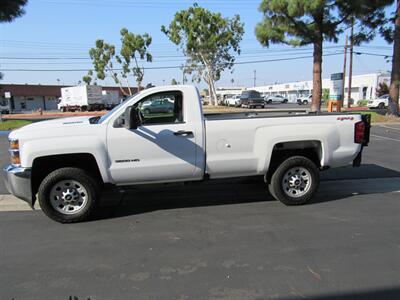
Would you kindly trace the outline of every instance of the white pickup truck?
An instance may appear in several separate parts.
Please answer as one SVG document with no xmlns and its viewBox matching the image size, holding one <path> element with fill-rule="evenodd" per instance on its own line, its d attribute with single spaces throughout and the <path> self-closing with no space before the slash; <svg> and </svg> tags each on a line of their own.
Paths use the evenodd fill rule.
<svg viewBox="0 0 400 300">
<path fill-rule="evenodd" d="M 356 115 L 297 112 L 258 112 L 203 115 L 200 96 L 196 88 L 191 86 L 168 86 L 148 89 L 133 96 L 102 117 L 75 117 L 38 122 L 14 131 L 9 134 L 11 165 L 4 170 L 8 191 L 33 206 L 37 197 L 44 214 L 57 221 L 66 223 L 86 220 L 93 212 L 105 189 L 132 185 L 175 182 L 199 181 L 210 179 L 249 176 L 264 176 L 266 185 L 273 196 L 288 205 L 304 204 L 312 198 L 318 187 L 320 170 L 346 165 L 352 162 L 356 166 L 360 165 L 362 149 L 369 141 L 369 122 L 360 115 Z M 162 110 L 144 113 L 145 104 L 159 101 L 167 98 L 173 105 L 173 110 Z"/>
</svg>

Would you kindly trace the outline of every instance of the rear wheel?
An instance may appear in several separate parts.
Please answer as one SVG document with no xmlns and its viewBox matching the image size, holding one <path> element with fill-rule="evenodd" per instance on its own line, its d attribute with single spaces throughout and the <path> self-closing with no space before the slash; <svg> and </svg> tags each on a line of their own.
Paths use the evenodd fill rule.
<svg viewBox="0 0 400 300">
<path fill-rule="evenodd" d="M 319 182 L 319 171 L 316 165 L 308 158 L 301 156 L 295 156 L 287 159 L 280 164 L 271 177 L 269 184 L 269 190 L 272 196 L 286 205 L 299 205 L 304 204 L 311 200 L 318 188 Z"/>
<path fill-rule="evenodd" d="M 42 210 L 47 216 L 56 221 L 62 223 L 71 223 L 84 221 L 88 219 L 94 211 L 100 196 L 100 189 L 98 184 L 88 173 L 81 169 L 77 168 L 61 168 L 52 172 L 44 178 L 39 188 L 38 193 L 39 202 Z"/>
<path fill-rule="evenodd" d="M 384 109 L 385 108 L 385 104 L 382 102 L 383 103 L 379 103 L 378 108 L 380 109 Z"/>
<path fill-rule="evenodd" d="M 307 105 L 308 103 L 307 99 L 306 101 L 305 99 L 303 102 L 303 105 Z"/>
</svg>

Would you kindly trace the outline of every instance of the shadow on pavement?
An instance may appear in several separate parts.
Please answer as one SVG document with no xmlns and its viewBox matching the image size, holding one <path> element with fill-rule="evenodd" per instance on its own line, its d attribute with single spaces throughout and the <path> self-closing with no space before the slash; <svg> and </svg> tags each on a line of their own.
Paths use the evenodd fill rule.
<svg viewBox="0 0 400 300">
<path fill-rule="evenodd" d="M 254 177 L 225 180 L 218 180 L 201 183 L 197 183 L 166 185 L 140 186 L 130 189 L 119 195 L 117 191 L 113 191 L 105 197 L 95 219 L 105 219 L 145 213 L 153 211 L 193 207 L 240 204 L 274 200 L 268 192 L 262 177 Z M 400 173 L 389 169 L 374 165 L 366 165 L 365 168 L 340 168 L 333 173 L 327 174 L 321 183 L 317 195 L 309 205 L 345 199 L 357 195 L 361 195 L 396 192 L 400 190 Z M 332 181 L 339 178 L 351 180 L 351 184 L 347 181 Z M 350 170 L 359 170 L 353 174 Z M 390 180 L 384 178 L 394 178 Z"/>
<path fill-rule="evenodd" d="M 330 180 L 336 180 L 359 179 L 382 178 L 400 177 L 400 172 L 390 169 L 374 164 L 362 164 L 359 168 L 354 168 L 350 165 L 345 167 L 335 168 L 324 171 L 320 173 L 321 181 Z"/>
<path fill-rule="evenodd" d="M 321 296 L 307 297 L 307 299 L 312 300 L 396 300 L 400 299 L 400 288 L 387 288 L 385 289 L 373 290 L 361 292 L 348 293 L 338 294 L 334 294 Z M 279 298 L 285 300 L 290 300 L 299 299 L 299 297 L 291 297 L 287 298 Z"/>
</svg>

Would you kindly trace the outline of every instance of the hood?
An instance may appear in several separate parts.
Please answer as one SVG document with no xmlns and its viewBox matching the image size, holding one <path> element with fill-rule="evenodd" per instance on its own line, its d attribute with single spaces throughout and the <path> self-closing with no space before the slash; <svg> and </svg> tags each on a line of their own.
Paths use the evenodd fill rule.
<svg viewBox="0 0 400 300">
<path fill-rule="evenodd" d="M 75 134 L 84 128 L 95 125 L 90 123 L 89 119 L 94 116 L 82 116 L 76 117 L 62 118 L 44 121 L 35 122 L 31 124 L 25 126 L 19 129 L 12 131 L 9 136 L 11 138 L 19 138 L 22 136 L 30 135 L 31 137 L 42 135 L 50 136 L 54 134 L 55 135 L 68 135 L 68 133 Z"/>
</svg>

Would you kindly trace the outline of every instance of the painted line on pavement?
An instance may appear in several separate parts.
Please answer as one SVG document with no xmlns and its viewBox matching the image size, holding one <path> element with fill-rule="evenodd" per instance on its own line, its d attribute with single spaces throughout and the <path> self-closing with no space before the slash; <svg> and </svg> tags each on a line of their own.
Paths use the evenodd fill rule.
<svg viewBox="0 0 400 300">
<path fill-rule="evenodd" d="M 400 140 L 398 139 L 391 138 L 383 136 L 372 134 L 369 135 L 372 137 L 388 140 L 400 142 Z"/>
<path fill-rule="evenodd" d="M 400 131 L 400 127 L 398 128 L 396 128 L 384 125 L 377 125 L 380 127 L 389 129 L 396 130 Z"/>
</svg>

